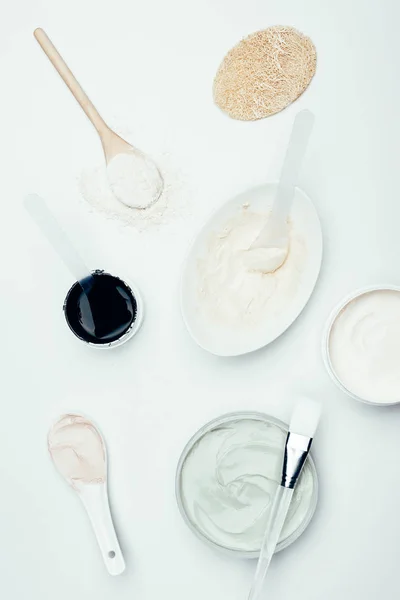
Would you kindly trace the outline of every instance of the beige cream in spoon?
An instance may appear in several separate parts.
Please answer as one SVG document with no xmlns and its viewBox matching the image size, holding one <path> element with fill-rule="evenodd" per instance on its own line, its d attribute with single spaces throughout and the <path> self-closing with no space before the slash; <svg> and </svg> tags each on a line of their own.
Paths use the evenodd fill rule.
<svg viewBox="0 0 400 600">
<path fill-rule="evenodd" d="M 107 487 L 107 458 L 104 440 L 98 430 L 92 422 L 81 415 L 68 414 L 62 416 L 52 427 L 48 435 L 48 447 L 51 457 L 56 468 L 62 476 L 78 494 L 87 512 L 95 534 L 108 572 L 112 575 L 121 574 L 125 568 L 125 562 L 118 541 L 110 512 Z"/>
<path fill-rule="evenodd" d="M 43 29 L 37 28 L 34 32 L 34 36 L 53 65 L 95 128 L 100 138 L 105 156 L 109 184 L 113 193 L 118 200 L 131 208 L 142 209 L 148 208 L 158 200 L 162 193 L 164 185 L 163 179 L 157 166 L 151 158 L 132 146 L 113 131 L 105 122 Z"/>
</svg>

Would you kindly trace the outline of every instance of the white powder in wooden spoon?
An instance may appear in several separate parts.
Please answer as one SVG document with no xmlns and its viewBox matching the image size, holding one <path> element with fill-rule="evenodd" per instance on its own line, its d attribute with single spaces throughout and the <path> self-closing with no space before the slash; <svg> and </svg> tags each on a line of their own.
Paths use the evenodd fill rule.
<svg viewBox="0 0 400 600">
<path fill-rule="evenodd" d="M 309 85 L 316 71 L 316 50 L 310 39 L 292 27 L 274 26 L 250 35 L 229 51 L 219 68 L 214 81 L 213 92 L 215 103 L 232 118 L 243 120 L 255 120 L 272 115 L 282 110 L 299 97 Z"/>
<path fill-rule="evenodd" d="M 141 231 L 171 223 L 185 216 L 190 212 L 184 175 L 176 171 L 175 166 L 171 161 L 169 155 L 164 153 L 157 156 L 157 164 L 160 168 L 163 185 L 162 193 L 157 201 L 151 204 L 146 208 L 134 208 L 120 202 L 112 191 L 110 185 L 108 168 L 103 164 L 99 166 L 83 170 L 79 178 L 79 186 L 82 197 L 89 205 L 109 218 L 125 225 L 131 226 L 138 231 Z"/>
<path fill-rule="evenodd" d="M 110 162 L 107 167 L 107 175 L 111 190 L 115 197 L 124 204 L 132 208 L 141 209 L 145 209 L 152 205 L 159 199 L 162 192 L 164 183 L 161 175 L 155 163 L 148 157 L 138 151 L 128 153 L 121 153 L 115 156 Z"/>
</svg>

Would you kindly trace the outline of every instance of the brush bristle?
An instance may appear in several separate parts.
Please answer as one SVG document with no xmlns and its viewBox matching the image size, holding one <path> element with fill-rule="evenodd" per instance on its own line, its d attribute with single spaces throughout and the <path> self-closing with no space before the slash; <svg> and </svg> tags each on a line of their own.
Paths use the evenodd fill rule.
<svg viewBox="0 0 400 600">
<path fill-rule="evenodd" d="M 302 398 L 295 404 L 290 423 L 289 432 L 296 433 L 310 438 L 314 437 L 321 415 L 321 404 L 315 401 L 307 398 Z"/>
</svg>

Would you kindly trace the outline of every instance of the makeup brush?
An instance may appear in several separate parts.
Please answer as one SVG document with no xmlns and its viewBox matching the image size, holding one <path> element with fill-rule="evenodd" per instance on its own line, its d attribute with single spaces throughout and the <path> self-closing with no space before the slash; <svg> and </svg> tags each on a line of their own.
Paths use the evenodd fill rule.
<svg viewBox="0 0 400 600">
<path fill-rule="evenodd" d="M 320 404 L 312 400 L 304 398 L 297 402 L 293 411 L 285 446 L 281 483 L 276 492 L 270 513 L 251 590 L 247 600 L 257 600 L 260 596 L 267 571 L 281 534 L 292 498 L 294 490 L 308 456 L 320 417 L 321 411 Z"/>
</svg>

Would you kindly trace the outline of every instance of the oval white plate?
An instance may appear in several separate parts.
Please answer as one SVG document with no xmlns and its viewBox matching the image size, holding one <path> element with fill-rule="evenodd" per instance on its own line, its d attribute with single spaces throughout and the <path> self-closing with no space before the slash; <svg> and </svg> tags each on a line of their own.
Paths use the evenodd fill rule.
<svg viewBox="0 0 400 600">
<path fill-rule="evenodd" d="M 224 356 L 235 356 L 252 352 L 269 344 L 284 332 L 295 320 L 308 302 L 317 281 L 322 261 L 322 234 L 319 219 L 314 206 L 306 194 L 300 189 L 296 188 L 290 219 L 296 224 L 296 230 L 305 240 L 307 247 L 307 261 L 298 290 L 289 309 L 272 322 L 267 318 L 256 326 L 243 326 L 235 328 L 207 319 L 200 309 L 198 290 L 198 261 L 205 257 L 210 236 L 220 231 L 229 219 L 234 216 L 243 204 L 250 203 L 250 208 L 256 212 L 265 212 L 272 205 L 277 183 L 269 183 L 248 190 L 232 198 L 213 214 L 203 227 L 189 250 L 183 269 L 181 285 L 181 307 L 183 318 L 189 332 L 198 345 L 215 355 Z"/>
</svg>

